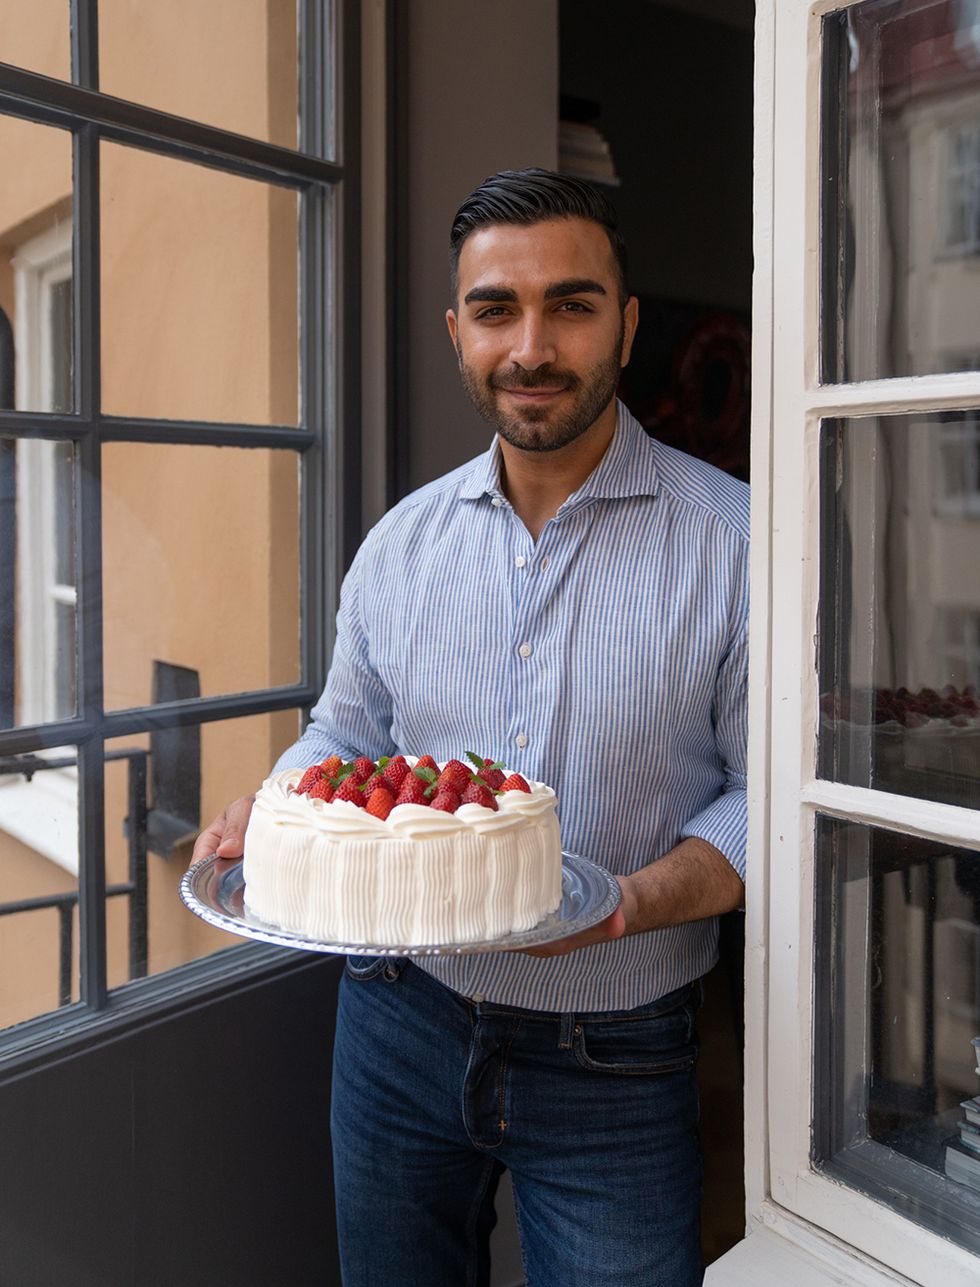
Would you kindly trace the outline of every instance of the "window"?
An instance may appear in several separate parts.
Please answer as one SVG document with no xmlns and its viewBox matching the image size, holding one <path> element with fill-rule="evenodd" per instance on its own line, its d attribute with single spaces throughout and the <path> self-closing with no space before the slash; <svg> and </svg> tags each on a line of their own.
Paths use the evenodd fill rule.
<svg viewBox="0 0 980 1287">
<path fill-rule="evenodd" d="M 960 1287 L 976 1281 L 980 1200 L 964 1150 L 978 1091 L 974 1040 L 979 1034 L 980 730 L 972 668 L 980 597 L 978 529 L 965 502 L 977 489 L 972 434 L 980 406 L 980 376 L 963 357 L 975 352 L 980 276 L 961 258 L 936 258 L 944 136 L 950 121 L 980 118 L 980 66 L 964 27 L 972 7 L 939 0 L 772 0 L 758 6 L 757 208 L 754 340 L 752 719 L 750 723 L 751 849 L 769 859 L 749 872 L 747 928 L 747 1086 L 762 1085 L 747 1118 L 749 1202 L 763 1249 L 771 1230 L 801 1248 L 800 1276 L 863 1283 L 903 1280 Z M 776 1277 L 760 1271 L 752 1281 L 787 1282 L 793 1274 L 785 1258 Z"/>
<path fill-rule="evenodd" d="M 212 954 L 221 951 L 241 969 L 269 968 L 266 950 L 217 933 L 186 912 L 176 896 L 192 835 L 225 803 L 260 781 L 322 687 L 339 574 L 359 533 L 355 458 L 340 426 L 351 423 L 358 354 L 343 316 L 358 261 L 349 162 L 355 151 L 350 8 L 345 0 L 243 0 L 232 5 L 159 6 L 147 32 L 120 21 L 117 5 L 81 0 L 74 5 L 26 7 L 18 25 L 23 66 L 0 65 L 0 165 L 7 177 L 0 200 L 0 337 L 12 332 L 14 397 L 0 378 L 0 543 L 0 636 L 0 1030 L 0 1066 L 20 1067 L 49 1046 L 166 997 L 171 968 L 201 962 L 195 977 L 206 983 Z M 50 80 L 26 51 L 69 47 L 72 79 Z M 219 61 L 235 75 L 210 75 Z"/>
<path fill-rule="evenodd" d="M 952 126 L 948 129 L 945 140 L 945 176 L 942 188 L 944 209 L 943 213 L 942 248 L 946 254 L 967 256 L 980 254 L 980 119 Z"/>
</svg>

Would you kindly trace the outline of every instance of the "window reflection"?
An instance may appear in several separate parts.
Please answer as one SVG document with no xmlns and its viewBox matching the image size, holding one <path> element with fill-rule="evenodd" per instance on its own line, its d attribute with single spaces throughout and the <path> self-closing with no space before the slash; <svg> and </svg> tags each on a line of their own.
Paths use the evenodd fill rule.
<svg viewBox="0 0 980 1287">
<path fill-rule="evenodd" d="M 815 1161 L 829 1169 L 844 1172 L 849 1181 L 906 1209 L 915 1218 L 977 1251 L 980 1247 L 980 1086 L 976 1044 L 980 1038 L 980 853 L 848 822 L 821 817 L 818 822 L 818 968 L 823 977 L 818 988 L 817 1032 L 825 1036 L 824 1056 L 817 1061 Z"/>
<path fill-rule="evenodd" d="M 826 98 L 837 105 L 837 118 L 824 137 L 826 280 L 824 378 L 832 382 L 959 370 L 976 342 L 980 297 L 980 24 L 973 0 L 869 0 L 824 20 Z"/>
<path fill-rule="evenodd" d="M 980 805 L 980 491 L 978 414 L 974 411 L 853 419 L 829 423 L 823 428 L 823 490 L 819 766 L 822 777 L 969 807 Z"/>
</svg>

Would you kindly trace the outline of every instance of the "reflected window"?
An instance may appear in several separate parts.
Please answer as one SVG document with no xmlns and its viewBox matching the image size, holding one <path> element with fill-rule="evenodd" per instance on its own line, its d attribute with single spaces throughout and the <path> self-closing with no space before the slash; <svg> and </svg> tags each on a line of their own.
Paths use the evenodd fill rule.
<svg viewBox="0 0 980 1287">
<path fill-rule="evenodd" d="M 942 249 L 948 254 L 965 255 L 980 255 L 980 117 L 970 122 L 953 127 L 948 132 L 946 142 L 946 169 L 945 180 L 940 189 L 944 199 Z"/>
</svg>

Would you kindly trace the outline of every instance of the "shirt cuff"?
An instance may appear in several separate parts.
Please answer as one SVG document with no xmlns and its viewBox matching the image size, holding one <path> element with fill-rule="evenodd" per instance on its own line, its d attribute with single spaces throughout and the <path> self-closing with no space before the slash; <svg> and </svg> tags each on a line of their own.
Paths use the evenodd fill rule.
<svg viewBox="0 0 980 1287">
<path fill-rule="evenodd" d="M 682 838 L 699 838 L 709 843 L 719 850 L 744 882 L 746 866 L 747 813 L 747 792 L 742 789 L 734 789 L 721 795 L 685 825 L 681 831 Z"/>
</svg>

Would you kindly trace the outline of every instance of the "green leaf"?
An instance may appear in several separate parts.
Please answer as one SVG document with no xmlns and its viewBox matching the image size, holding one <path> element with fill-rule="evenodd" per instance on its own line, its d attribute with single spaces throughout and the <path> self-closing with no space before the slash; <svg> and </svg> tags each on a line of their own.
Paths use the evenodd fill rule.
<svg viewBox="0 0 980 1287">
<path fill-rule="evenodd" d="M 377 762 L 377 767 L 378 771 L 383 770 L 391 760 L 391 757 L 385 756 L 381 756 Z"/>
<path fill-rule="evenodd" d="M 343 764 L 341 768 L 332 780 L 332 784 L 335 788 L 354 771 L 355 765 L 355 761 Z"/>
<path fill-rule="evenodd" d="M 413 770 L 416 776 L 426 782 L 431 784 L 437 781 L 439 775 L 434 769 L 427 767 L 419 768 L 417 765 Z"/>
<path fill-rule="evenodd" d="M 484 766 L 485 768 L 493 770 L 501 770 L 505 767 L 503 762 L 497 761 L 490 765 Z"/>
<path fill-rule="evenodd" d="M 474 753 L 470 751 L 466 751 L 465 753 L 467 757 L 476 767 L 477 771 L 484 769 L 484 761 L 483 757 L 478 756 Z"/>
</svg>

